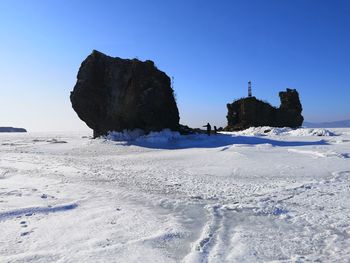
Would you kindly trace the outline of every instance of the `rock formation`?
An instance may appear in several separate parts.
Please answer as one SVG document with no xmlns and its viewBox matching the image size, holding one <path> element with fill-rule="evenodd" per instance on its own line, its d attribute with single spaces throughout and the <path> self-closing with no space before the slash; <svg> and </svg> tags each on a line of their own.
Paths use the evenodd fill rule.
<svg viewBox="0 0 350 263">
<path fill-rule="evenodd" d="M 27 132 L 26 129 L 22 128 L 6 127 L 0 127 L 0 132 Z"/>
<path fill-rule="evenodd" d="M 106 134 L 109 131 L 121 131 L 125 129 L 142 129 L 147 132 L 152 131 L 158 131 L 167 128 L 174 130 L 179 130 L 179 114 L 171 85 L 170 78 L 163 72 L 157 69 L 152 61 L 148 60 L 144 62 L 134 59 L 129 59 L 113 58 L 102 53 L 94 50 L 82 63 L 77 76 L 77 82 L 70 96 L 73 108 L 81 119 L 94 131 L 94 137 Z"/>
<path fill-rule="evenodd" d="M 288 89 L 284 92 L 280 92 L 279 95 L 281 102 L 280 108 L 275 108 L 268 103 L 261 101 L 254 97 L 249 97 L 237 100 L 232 103 L 227 105 L 228 112 L 227 116 L 228 124 L 225 130 L 232 131 L 245 129 L 251 127 L 263 126 L 284 127 L 291 127 L 293 128 L 301 126 L 303 122 L 303 117 L 301 114 L 302 110 L 302 106 L 300 102 L 298 92 L 294 89 Z"/>
</svg>

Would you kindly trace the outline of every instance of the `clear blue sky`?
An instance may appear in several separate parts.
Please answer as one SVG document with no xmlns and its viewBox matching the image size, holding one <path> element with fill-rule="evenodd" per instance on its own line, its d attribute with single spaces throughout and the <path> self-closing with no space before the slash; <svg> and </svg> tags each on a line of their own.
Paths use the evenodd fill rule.
<svg viewBox="0 0 350 263">
<path fill-rule="evenodd" d="M 246 96 L 248 79 L 253 82 L 253 95 L 279 106 L 278 92 L 287 88 L 295 88 L 299 91 L 304 109 L 303 114 L 307 121 L 325 121 L 350 119 L 350 0 L 240 0 L 214 1 L 188 0 L 170 1 L 164 0 L 122 1 L 34 0 L 30 1 L 0 0 L 0 125 L 22 126 L 32 131 L 49 130 L 83 130 L 88 128 L 80 121 L 71 107 L 69 96 L 74 86 L 79 65 L 94 48 L 111 56 L 154 60 L 158 68 L 175 77 L 175 88 L 182 123 L 196 127 L 208 122 L 218 126 L 226 125 L 226 104 L 236 98 Z"/>
</svg>

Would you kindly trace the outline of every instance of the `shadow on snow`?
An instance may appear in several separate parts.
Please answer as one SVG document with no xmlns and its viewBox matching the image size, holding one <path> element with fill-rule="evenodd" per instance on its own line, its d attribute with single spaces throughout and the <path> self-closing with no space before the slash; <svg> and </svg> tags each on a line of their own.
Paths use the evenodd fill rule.
<svg viewBox="0 0 350 263">
<path fill-rule="evenodd" d="M 0 213 L 0 221 L 5 220 L 11 218 L 25 216 L 31 216 L 34 214 L 46 214 L 50 213 L 61 212 L 74 209 L 77 207 L 77 204 L 65 204 L 67 205 L 63 205 L 51 207 L 36 207 L 24 208 L 16 210 L 9 211 Z"/>
<path fill-rule="evenodd" d="M 206 135 L 191 135 L 183 136 L 179 139 L 168 140 L 160 141 L 155 140 L 129 141 L 123 145 L 132 145 L 149 148 L 158 149 L 176 149 L 199 148 L 215 148 L 232 145 L 245 145 L 252 146 L 266 144 L 273 146 L 282 147 L 314 146 L 324 145 L 328 145 L 327 141 L 323 140 L 311 141 L 289 141 L 279 140 L 261 137 L 249 136 L 235 136 L 223 134 L 219 134 L 217 135 L 208 136 Z"/>
</svg>

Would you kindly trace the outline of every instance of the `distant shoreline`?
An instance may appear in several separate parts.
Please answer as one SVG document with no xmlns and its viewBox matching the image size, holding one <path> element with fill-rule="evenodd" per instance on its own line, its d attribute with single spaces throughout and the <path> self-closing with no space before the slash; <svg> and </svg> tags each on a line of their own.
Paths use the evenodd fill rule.
<svg viewBox="0 0 350 263">
<path fill-rule="evenodd" d="M 0 127 L 0 132 L 27 132 L 27 130 L 23 128 L 7 127 Z"/>
<path fill-rule="evenodd" d="M 350 126 L 350 119 L 346 120 L 337 121 L 329 122 L 323 122 L 319 123 L 307 122 L 307 121 L 303 123 L 303 126 L 309 128 L 349 128 Z"/>
</svg>

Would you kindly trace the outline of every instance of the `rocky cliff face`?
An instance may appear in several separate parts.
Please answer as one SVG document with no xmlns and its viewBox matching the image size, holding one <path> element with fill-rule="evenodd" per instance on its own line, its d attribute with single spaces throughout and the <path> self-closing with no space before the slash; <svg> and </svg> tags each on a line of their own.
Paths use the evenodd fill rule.
<svg viewBox="0 0 350 263">
<path fill-rule="evenodd" d="M 302 125 L 304 119 L 302 115 L 301 116 L 302 109 L 302 105 L 301 105 L 298 92 L 294 89 L 288 89 L 284 92 L 280 92 L 279 95 L 281 103 L 280 107 L 277 111 L 276 122 L 277 120 L 277 126 L 284 127 L 298 127 Z"/>
<path fill-rule="evenodd" d="M 279 93 L 281 104 L 279 108 L 276 108 L 267 103 L 257 99 L 254 97 L 249 97 L 241 99 L 227 105 L 228 112 L 227 116 L 228 124 L 225 130 L 240 130 L 252 127 L 264 126 L 283 127 L 298 127 L 302 125 L 303 121 L 303 117 L 301 114 L 302 110 L 302 106 L 300 102 L 298 92 L 294 89 L 288 89 L 284 92 Z"/>
<path fill-rule="evenodd" d="M 73 108 L 81 119 L 94 131 L 94 137 L 106 134 L 109 131 L 121 131 L 125 129 L 134 129 L 138 128 L 147 131 L 158 131 L 167 128 L 174 130 L 179 130 L 179 114 L 171 86 L 170 78 L 163 72 L 157 69 L 152 61 L 148 60 L 144 62 L 134 59 L 129 59 L 113 58 L 97 51 L 93 51 L 82 63 L 77 76 L 77 82 L 70 96 Z"/>
</svg>

